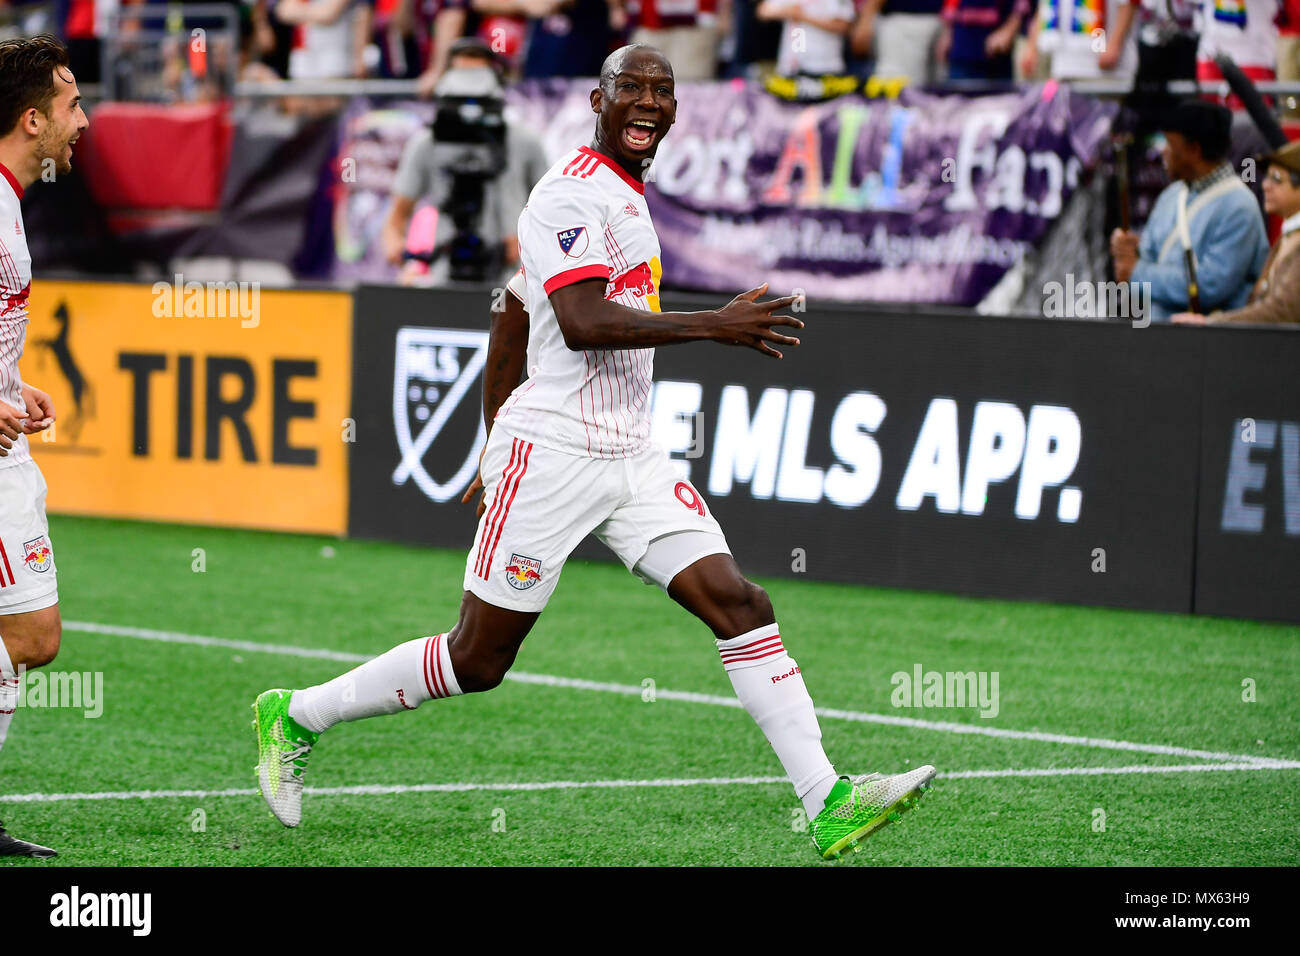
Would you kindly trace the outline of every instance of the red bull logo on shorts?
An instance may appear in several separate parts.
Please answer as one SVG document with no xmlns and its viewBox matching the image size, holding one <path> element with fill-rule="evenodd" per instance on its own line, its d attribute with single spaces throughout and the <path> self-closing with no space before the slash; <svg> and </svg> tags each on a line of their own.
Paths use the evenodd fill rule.
<svg viewBox="0 0 1300 956">
<path fill-rule="evenodd" d="M 534 586 L 541 579 L 541 561 L 517 554 L 512 554 L 505 568 L 506 579 L 510 586 L 518 590 L 526 590 Z"/>
<path fill-rule="evenodd" d="M 26 567 L 33 572 L 46 572 L 52 565 L 52 551 L 44 535 L 24 543 L 24 562 Z"/>
</svg>

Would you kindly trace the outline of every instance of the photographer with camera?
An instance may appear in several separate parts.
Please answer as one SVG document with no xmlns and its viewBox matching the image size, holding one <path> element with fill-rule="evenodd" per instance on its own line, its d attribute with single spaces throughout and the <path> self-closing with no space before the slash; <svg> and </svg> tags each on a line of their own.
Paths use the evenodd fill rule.
<svg viewBox="0 0 1300 956">
<path fill-rule="evenodd" d="M 529 129 L 504 118 L 504 96 L 493 53 L 483 41 L 469 37 L 456 42 L 450 52 L 449 67 L 435 87 L 436 117 L 430 128 L 420 131 L 406 144 L 393 185 L 393 200 L 381 235 L 386 260 L 402 267 L 401 282 L 438 284 L 446 281 L 493 282 L 515 267 L 518 261 L 517 218 L 534 184 L 549 168 L 539 138 Z M 417 204 L 423 198 L 430 207 L 431 235 L 407 236 Z M 422 215 L 414 232 L 421 232 Z"/>
</svg>

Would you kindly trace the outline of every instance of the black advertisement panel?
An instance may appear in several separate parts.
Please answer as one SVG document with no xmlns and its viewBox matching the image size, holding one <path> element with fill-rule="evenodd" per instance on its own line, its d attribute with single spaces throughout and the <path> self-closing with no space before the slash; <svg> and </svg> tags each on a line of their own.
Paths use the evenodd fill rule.
<svg viewBox="0 0 1300 956">
<path fill-rule="evenodd" d="M 983 318 L 964 313 L 864 312 L 809 303 L 802 345 L 778 362 L 747 349 L 699 344 L 658 349 L 651 406 L 656 438 L 710 503 L 743 570 L 754 573 L 999 596 L 1178 611 L 1191 611 L 1199 418 L 1199 349 L 1187 330 L 1089 322 Z M 350 534 L 461 548 L 471 546 L 476 518 L 458 499 L 473 475 L 481 442 L 481 377 L 493 292 L 362 287 L 356 296 L 354 397 L 357 432 L 351 467 Z M 665 309 L 697 309 L 721 304 L 721 300 L 667 296 Z M 607 556 L 600 544 L 588 540 L 579 556 Z"/>
<path fill-rule="evenodd" d="M 475 509 L 459 501 L 474 476 L 485 437 L 482 410 L 482 371 L 487 357 L 492 291 L 422 290 L 383 286 L 360 286 L 354 299 L 353 414 L 357 426 L 350 459 L 349 535 L 469 550 L 477 527 Z"/>
<path fill-rule="evenodd" d="M 1290 330 L 1204 329 L 1201 343 L 1205 350 L 1203 426 L 1196 568 L 1196 612 L 1300 622 L 1300 333 Z"/>
</svg>

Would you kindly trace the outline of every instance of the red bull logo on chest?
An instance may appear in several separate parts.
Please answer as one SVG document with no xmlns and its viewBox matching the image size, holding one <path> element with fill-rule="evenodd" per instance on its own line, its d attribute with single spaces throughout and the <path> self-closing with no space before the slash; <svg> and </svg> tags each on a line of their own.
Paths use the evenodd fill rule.
<svg viewBox="0 0 1300 956">
<path fill-rule="evenodd" d="M 527 590 L 540 581 L 542 564 L 540 560 L 531 558 L 517 554 L 512 554 L 505 568 L 507 582 L 514 588 L 518 590 Z"/>
<path fill-rule="evenodd" d="M 612 300 L 625 293 L 630 293 L 633 297 L 646 299 L 651 311 L 659 311 L 658 298 L 658 283 L 661 273 L 660 263 L 657 256 L 648 262 L 644 261 L 620 274 L 614 275 L 608 280 L 605 296 L 606 300 Z"/>
</svg>

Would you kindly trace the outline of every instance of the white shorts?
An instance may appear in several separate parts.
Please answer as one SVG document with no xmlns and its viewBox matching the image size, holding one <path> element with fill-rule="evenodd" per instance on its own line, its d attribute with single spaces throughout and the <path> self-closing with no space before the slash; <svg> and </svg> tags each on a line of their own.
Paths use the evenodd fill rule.
<svg viewBox="0 0 1300 956">
<path fill-rule="evenodd" d="M 58 603 L 57 578 L 45 509 L 47 485 L 35 461 L 29 460 L 0 469 L 0 615 L 10 615 L 43 609 Z"/>
<path fill-rule="evenodd" d="M 481 464 L 487 502 L 466 567 L 464 587 L 489 604 L 518 611 L 540 611 L 552 595 L 569 554 L 592 532 L 644 581 L 666 588 L 675 574 L 709 554 L 730 554 L 724 535 L 699 492 L 676 472 L 664 449 L 654 444 L 634 458 L 594 459 L 566 454 L 516 438 L 498 423 L 492 429 Z"/>
</svg>

